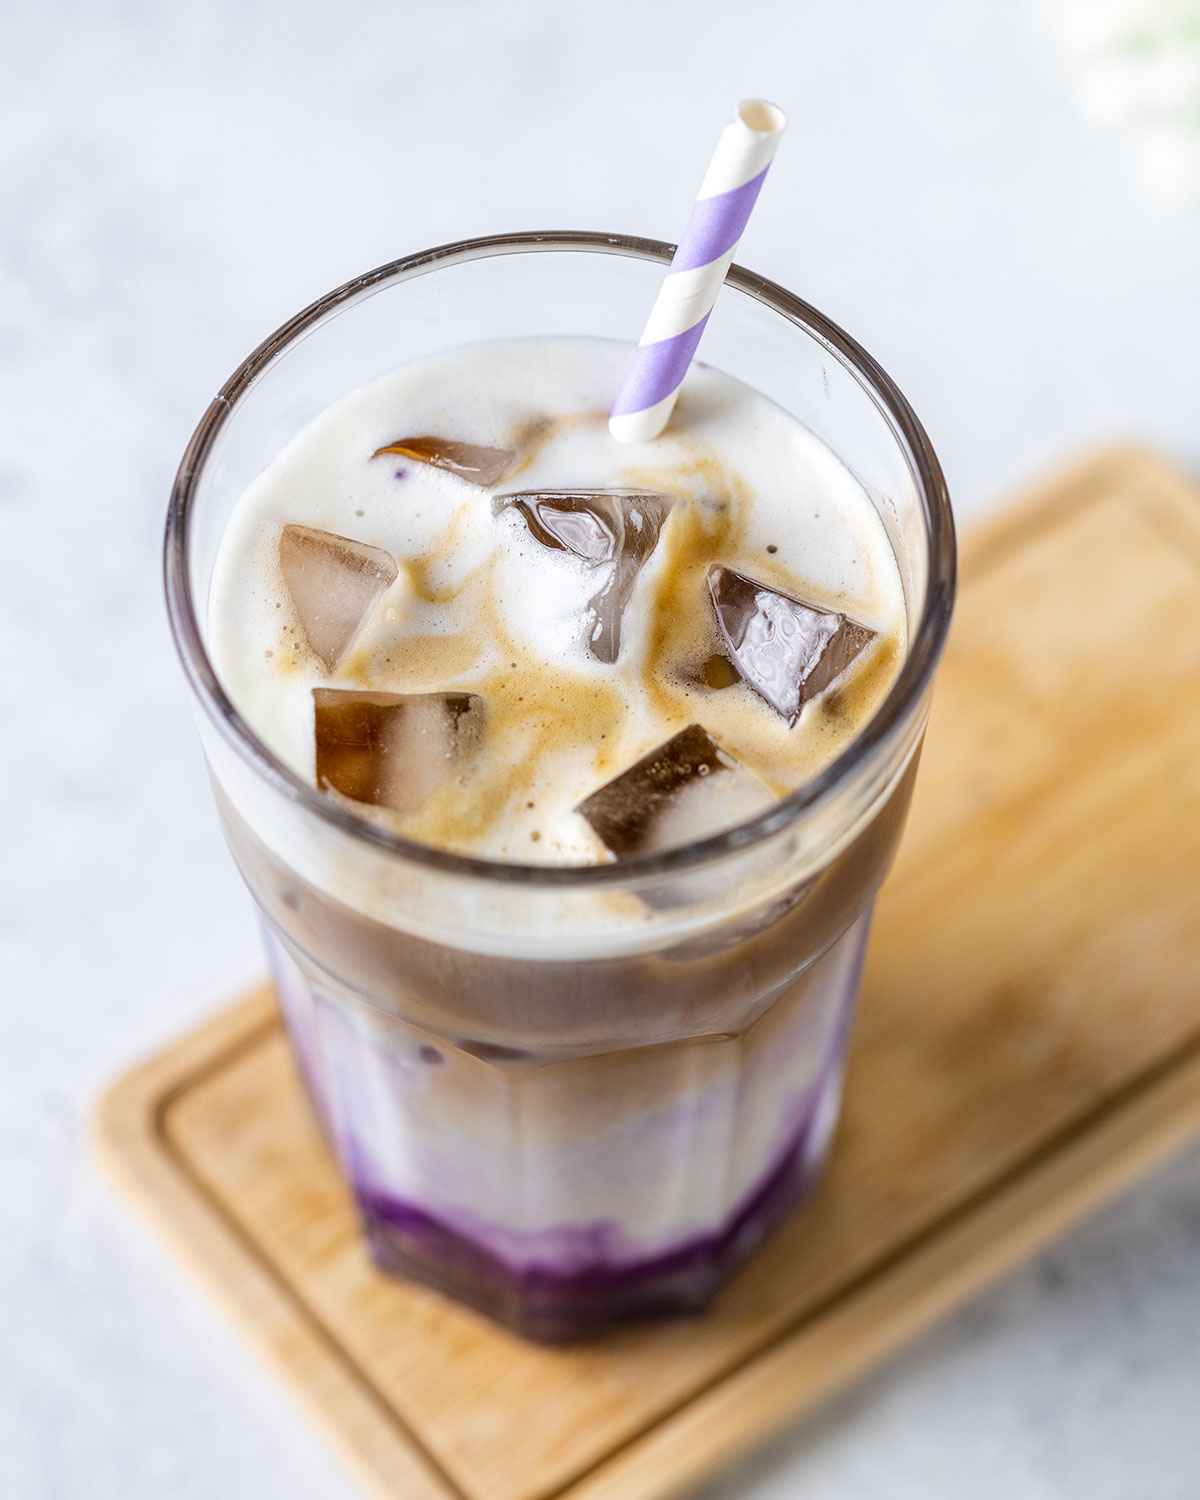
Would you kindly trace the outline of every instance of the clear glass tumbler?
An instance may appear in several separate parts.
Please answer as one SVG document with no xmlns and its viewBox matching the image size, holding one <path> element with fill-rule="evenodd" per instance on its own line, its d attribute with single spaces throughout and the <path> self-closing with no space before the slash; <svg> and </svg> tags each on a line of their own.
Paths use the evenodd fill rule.
<svg viewBox="0 0 1200 1500">
<path fill-rule="evenodd" d="M 541 1340 L 588 1336 L 623 1318 L 697 1310 L 811 1185 L 827 1153 L 839 1106 L 844 1052 L 875 893 L 892 860 L 908 807 L 934 672 L 950 618 L 955 570 L 953 523 L 938 460 L 906 400 L 871 357 L 824 316 L 779 286 L 735 266 L 706 335 L 705 358 L 769 395 L 821 438 L 857 476 L 883 518 L 903 572 L 910 648 L 891 693 L 857 739 L 811 783 L 744 825 L 685 847 L 612 865 L 563 868 L 497 863 L 431 849 L 383 830 L 294 776 L 250 729 L 224 691 L 206 651 L 208 587 L 223 528 L 240 492 L 300 428 L 336 398 L 403 363 L 479 338 L 636 331 L 674 247 L 624 236 L 548 231 L 451 244 L 386 265 L 339 288 L 297 315 L 249 357 L 214 399 L 186 450 L 170 502 L 165 557 L 169 608 L 229 844 L 263 916 L 269 958 L 301 1072 L 356 1202 L 378 1266 L 432 1285 Z"/>
</svg>

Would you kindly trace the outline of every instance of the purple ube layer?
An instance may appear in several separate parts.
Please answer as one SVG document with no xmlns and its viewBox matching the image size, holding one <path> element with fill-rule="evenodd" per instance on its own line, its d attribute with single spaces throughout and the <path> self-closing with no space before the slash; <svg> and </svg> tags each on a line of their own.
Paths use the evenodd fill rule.
<svg viewBox="0 0 1200 1500">
<path fill-rule="evenodd" d="M 646 1256 L 630 1255 L 621 1226 L 606 1223 L 543 1230 L 526 1242 L 533 1258 L 516 1267 L 489 1248 L 487 1234 L 462 1233 L 422 1208 L 355 1183 L 356 1196 L 373 1257 L 380 1268 L 421 1281 L 513 1326 L 528 1337 L 554 1343 L 576 1340 L 628 1319 L 700 1312 L 731 1270 L 743 1262 L 814 1185 L 823 1161 L 840 1090 L 840 1055 L 815 1089 L 804 1120 L 767 1175 L 723 1225 Z"/>
<path fill-rule="evenodd" d="M 744 1088 L 755 1080 L 796 1074 L 806 1082 L 780 1107 L 770 1155 L 741 1197 L 702 1228 L 647 1244 L 633 1226 L 594 1217 L 532 1229 L 492 1222 L 462 1206 L 447 1207 L 455 1191 L 452 1143 L 413 1124 L 413 1059 L 427 1086 L 437 1088 L 453 1044 L 400 1025 L 391 1044 L 356 1039 L 346 1002 L 313 989 L 297 965 L 270 932 L 267 945 L 300 1069 L 325 1130 L 355 1191 L 371 1252 L 382 1269 L 421 1281 L 500 1319 L 532 1338 L 557 1341 L 589 1335 L 625 1318 L 696 1311 L 706 1304 L 730 1270 L 742 1261 L 811 1186 L 821 1166 L 837 1113 L 843 1057 L 867 927 L 865 918 L 813 970 L 797 1016 L 827 1015 L 817 1058 L 802 1024 L 777 1032 L 780 1056 L 761 1048 L 739 1075 Z M 671 1145 L 677 1136 L 660 1134 L 664 1116 L 637 1112 L 629 1122 L 644 1146 L 616 1159 L 619 1172 L 659 1172 L 668 1203 L 679 1172 L 721 1175 L 723 1161 L 678 1161 Z M 390 1179 L 387 1147 L 400 1142 L 413 1160 L 436 1158 L 439 1201 L 426 1201 Z M 679 1102 L 697 1119 L 721 1102 L 686 1096 Z M 498 1148 L 494 1174 L 503 1183 L 508 1162 L 503 1146 Z M 379 1111 L 379 1079 L 387 1078 L 384 1099 L 396 1101 Z M 374 1092 L 374 1112 L 364 1112 L 365 1096 Z M 374 1134 L 365 1139 L 360 1132 L 369 1119 Z"/>
</svg>

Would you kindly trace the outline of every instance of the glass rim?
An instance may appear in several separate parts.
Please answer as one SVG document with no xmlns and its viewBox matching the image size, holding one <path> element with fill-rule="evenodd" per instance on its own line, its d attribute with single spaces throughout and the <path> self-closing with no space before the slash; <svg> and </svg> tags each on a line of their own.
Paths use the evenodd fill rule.
<svg viewBox="0 0 1200 1500">
<path fill-rule="evenodd" d="M 186 678 L 211 724 L 237 755 L 281 795 L 341 832 L 431 871 L 511 885 L 581 888 L 677 874 L 770 839 L 828 800 L 861 767 L 883 751 L 927 689 L 941 653 L 952 612 L 956 574 L 955 528 L 943 472 L 924 428 L 897 385 L 861 345 L 817 309 L 773 281 L 732 263 L 725 282 L 812 335 L 850 372 L 886 420 L 926 501 L 926 595 L 901 669 L 878 708 L 858 735 L 820 772 L 764 812 L 729 829 L 668 850 L 605 864 L 544 865 L 502 861 L 439 849 L 396 833 L 357 813 L 302 780 L 255 733 L 224 690 L 205 647 L 188 569 L 188 538 L 199 481 L 212 448 L 234 408 L 278 356 L 330 314 L 361 296 L 441 268 L 495 256 L 553 251 L 610 254 L 668 265 L 676 249 L 673 244 L 635 236 L 586 231 L 551 230 L 508 233 L 451 242 L 382 264 L 326 293 L 281 325 L 239 365 L 204 412 L 185 450 L 170 493 L 164 542 L 163 571 L 170 627 Z"/>
</svg>

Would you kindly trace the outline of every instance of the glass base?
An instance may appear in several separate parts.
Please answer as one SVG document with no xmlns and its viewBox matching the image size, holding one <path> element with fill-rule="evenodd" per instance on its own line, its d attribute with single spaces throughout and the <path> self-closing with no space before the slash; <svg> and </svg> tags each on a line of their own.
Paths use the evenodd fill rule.
<svg viewBox="0 0 1200 1500">
<path fill-rule="evenodd" d="M 382 1271 L 420 1282 L 462 1302 L 532 1340 L 559 1343 L 591 1337 L 627 1320 L 697 1313 L 817 1180 L 838 1115 L 845 1048 L 869 920 L 867 913 L 837 944 L 804 972 L 744 1032 L 683 1038 L 665 1044 L 558 1059 L 452 1039 L 414 1026 L 308 974 L 270 931 L 267 942 L 302 1079 L 357 1202 L 371 1256 Z"/>
<path fill-rule="evenodd" d="M 557 1271 L 549 1263 L 513 1267 L 483 1246 L 417 1207 L 368 1189 L 355 1189 L 369 1250 L 378 1269 L 413 1280 L 462 1302 L 529 1339 L 547 1343 L 565 1343 L 592 1337 L 626 1321 L 702 1313 L 729 1276 L 811 1191 L 820 1175 L 837 1113 L 841 1074 L 835 1074 L 822 1090 L 813 1110 L 776 1166 L 719 1233 L 695 1237 L 659 1254 L 620 1263 L 592 1263 L 583 1271 Z"/>
</svg>

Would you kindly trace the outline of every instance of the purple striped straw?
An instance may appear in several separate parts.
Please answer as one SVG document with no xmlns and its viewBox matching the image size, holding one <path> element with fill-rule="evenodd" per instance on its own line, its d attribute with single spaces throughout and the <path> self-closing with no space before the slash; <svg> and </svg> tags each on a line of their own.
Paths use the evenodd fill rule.
<svg viewBox="0 0 1200 1500">
<path fill-rule="evenodd" d="M 650 314 L 633 361 L 610 415 L 609 427 L 612 437 L 626 443 L 651 440 L 660 434 L 669 420 L 680 389 L 787 122 L 783 110 L 765 100 L 752 99 L 741 102 L 733 122 L 723 130 L 684 232 Z"/>
</svg>

